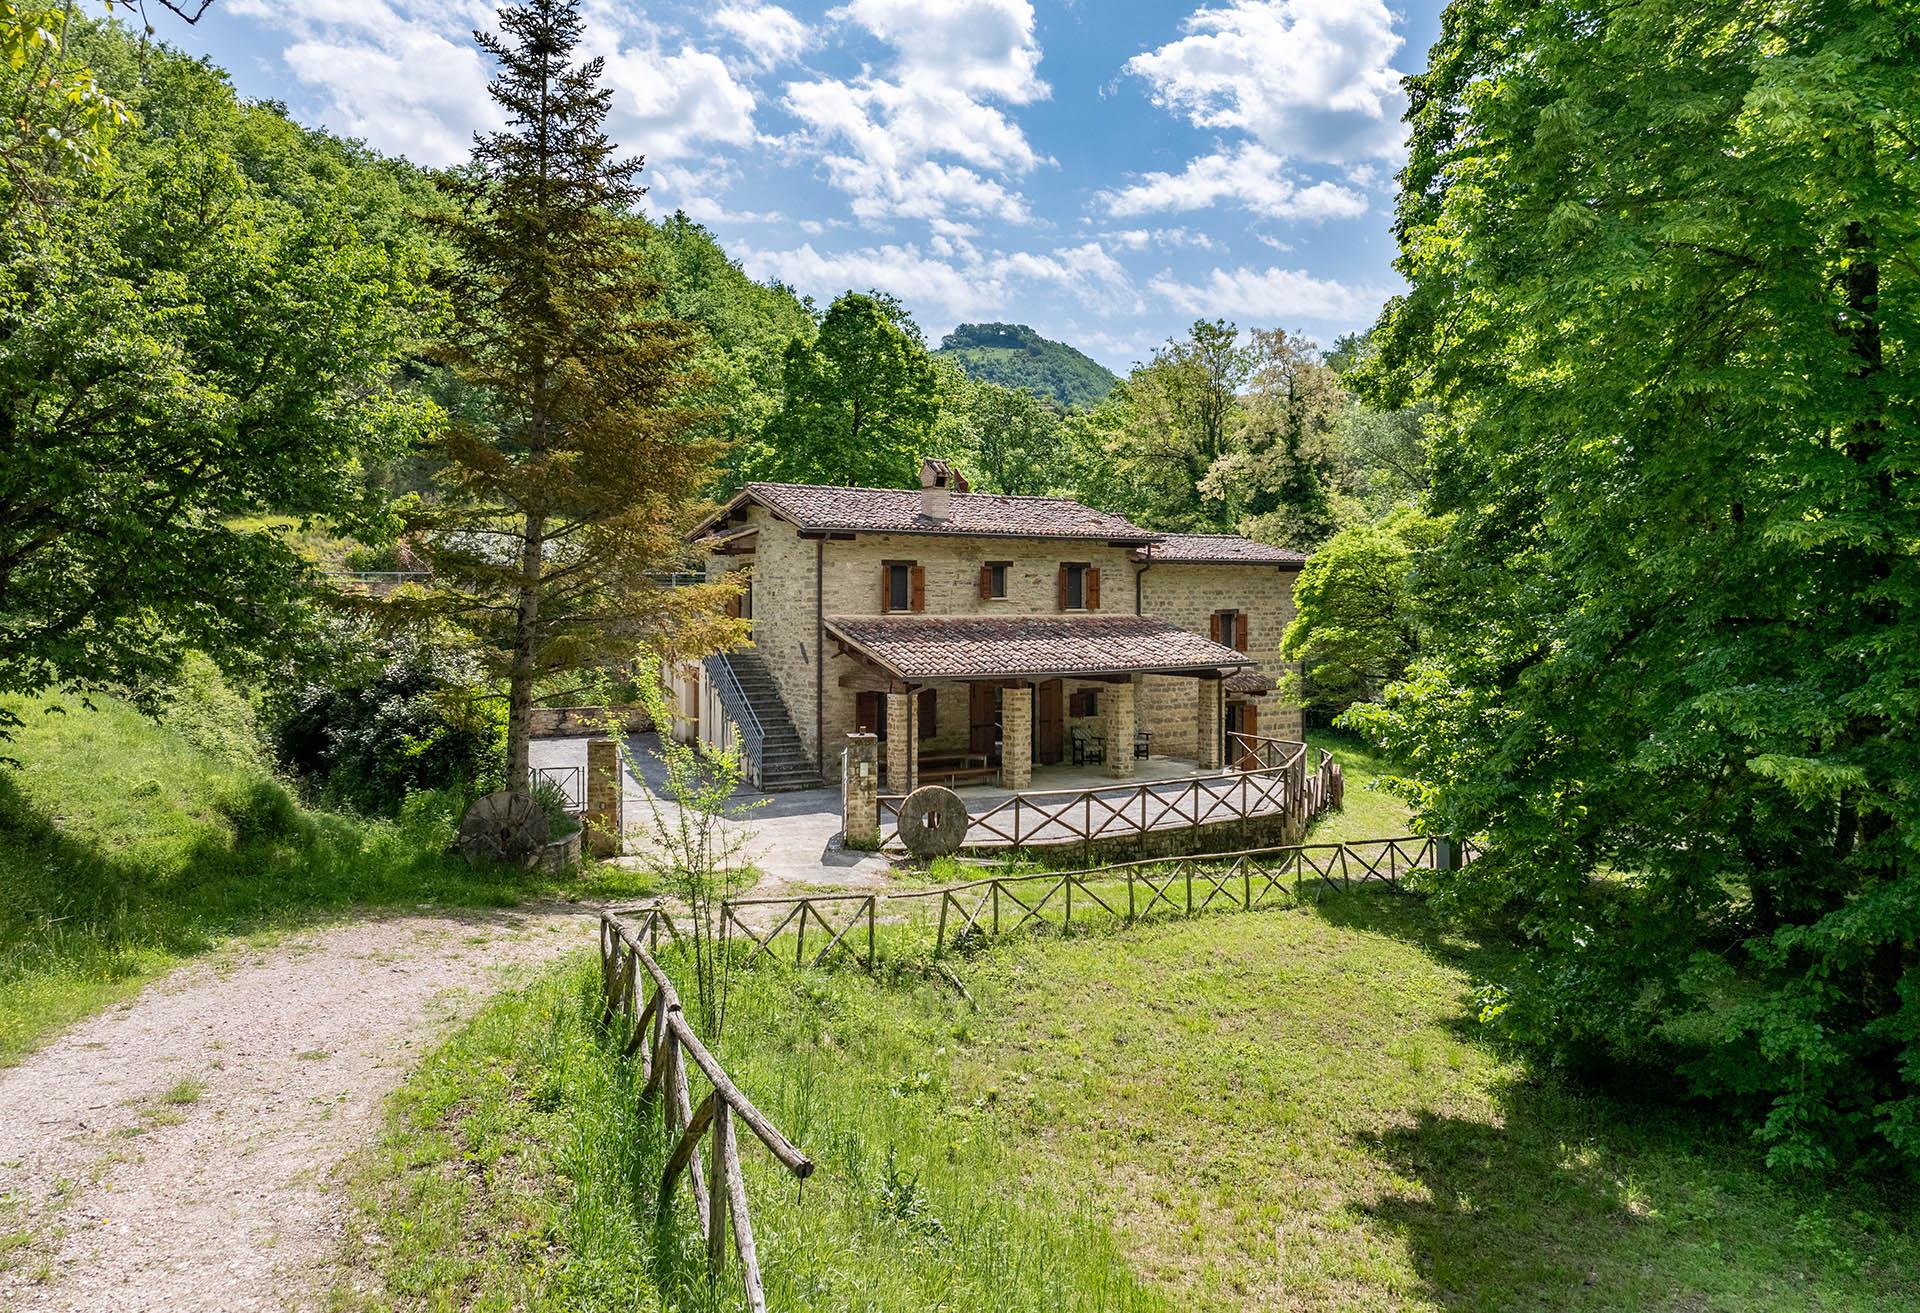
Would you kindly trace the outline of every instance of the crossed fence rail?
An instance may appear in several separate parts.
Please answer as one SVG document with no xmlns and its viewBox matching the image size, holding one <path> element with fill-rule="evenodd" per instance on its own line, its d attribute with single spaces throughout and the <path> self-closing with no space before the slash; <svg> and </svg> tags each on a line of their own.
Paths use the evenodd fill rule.
<svg viewBox="0 0 1920 1313">
<path fill-rule="evenodd" d="M 1050 846 L 1292 812 L 1307 820 L 1341 803 L 1344 789 L 1342 769 L 1329 751 L 1321 748 L 1313 770 L 1307 770 L 1308 744 L 1232 733 L 1228 738 L 1231 758 L 1245 767 L 1175 780 L 1101 786 L 1085 789 L 1022 791 L 968 810 L 968 846 Z M 899 845 L 899 820 L 907 795 L 881 795 L 878 800 L 882 847 Z"/>
<path fill-rule="evenodd" d="M 1297 904 L 1307 881 L 1348 889 L 1374 881 L 1399 892 L 1406 873 L 1472 862 L 1479 853 L 1470 843 L 1454 844 L 1427 836 L 1407 835 L 1368 840 L 1261 847 L 1221 853 L 1136 860 L 1076 870 L 990 876 L 943 887 L 886 894 L 805 895 L 727 901 L 722 906 L 723 933 L 744 935 L 753 945 L 742 964 L 762 956 L 788 960 L 775 941 L 790 926 L 797 926 L 790 960 L 795 966 L 820 965 L 838 948 L 872 972 L 876 961 L 879 903 L 938 899 L 935 950 L 937 956 L 971 933 L 995 937 L 1036 923 L 1070 929 L 1078 907 L 1082 922 L 1100 912 L 1129 925 L 1161 910 L 1189 917 L 1220 905 L 1250 912 L 1266 904 L 1276 890 L 1289 887 Z M 756 930 L 739 916 L 741 908 L 786 909 L 769 929 Z M 809 958 L 806 931 L 810 920 L 828 940 Z M 856 939 L 864 925 L 864 953 Z"/>
<path fill-rule="evenodd" d="M 687 1174 L 706 1248 L 709 1273 L 717 1276 L 726 1267 L 729 1221 L 749 1309 L 763 1313 L 767 1307 L 733 1123 L 741 1120 L 792 1176 L 804 1181 L 815 1165 L 748 1100 L 693 1031 L 675 989 L 653 955 L 663 928 L 675 939 L 679 934 L 664 908 L 652 907 L 603 911 L 599 924 L 605 1023 L 624 1016 L 632 1025 L 624 1054 L 638 1057 L 645 1084 L 639 1099 L 643 1108 L 660 1105 L 667 1128 L 678 1137 L 660 1178 L 659 1206 L 663 1213 L 669 1207 L 679 1175 Z M 696 1106 L 691 1097 L 686 1064 L 688 1059 L 702 1072 L 712 1089 Z M 711 1140 L 703 1166 L 700 1144 L 704 1136 Z"/>
</svg>

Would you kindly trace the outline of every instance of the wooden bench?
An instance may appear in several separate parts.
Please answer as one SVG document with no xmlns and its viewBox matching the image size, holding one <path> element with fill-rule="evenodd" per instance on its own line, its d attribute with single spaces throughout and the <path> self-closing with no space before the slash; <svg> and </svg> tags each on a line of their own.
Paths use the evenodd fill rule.
<svg viewBox="0 0 1920 1313">
<path fill-rule="evenodd" d="M 919 775 L 923 781 L 938 780 L 953 785 L 965 780 L 983 780 L 996 778 L 999 774 L 999 768 L 990 766 L 946 766 L 929 767 L 923 762 Z"/>
</svg>

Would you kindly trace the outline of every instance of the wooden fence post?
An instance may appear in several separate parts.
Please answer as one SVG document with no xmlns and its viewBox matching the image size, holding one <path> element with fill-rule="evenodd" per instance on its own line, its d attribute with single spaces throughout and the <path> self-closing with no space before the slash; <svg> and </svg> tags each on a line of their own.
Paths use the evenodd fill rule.
<svg viewBox="0 0 1920 1313">
<path fill-rule="evenodd" d="M 948 907 L 952 900 L 952 895 L 944 890 L 941 895 L 936 941 L 935 957 L 939 957 L 944 952 L 945 930 L 947 919 Z"/>
<path fill-rule="evenodd" d="M 715 1099 L 712 1123 L 713 1142 L 707 1166 L 708 1174 L 709 1223 L 707 1237 L 707 1255 L 710 1282 L 715 1281 L 725 1269 L 726 1260 L 729 1183 L 725 1176 L 727 1155 L 725 1149 L 730 1117 L 730 1107 L 724 1100 Z"/>
<path fill-rule="evenodd" d="M 876 964 L 877 895 L 868 894 L 866 909 L 868 942 L 867 969 L 870 975 L 874 972 Z"/>
</svg>

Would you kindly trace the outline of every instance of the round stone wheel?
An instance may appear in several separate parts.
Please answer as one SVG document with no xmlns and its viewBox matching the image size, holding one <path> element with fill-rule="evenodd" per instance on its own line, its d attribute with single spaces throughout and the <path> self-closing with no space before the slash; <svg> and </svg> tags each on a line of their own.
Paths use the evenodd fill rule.
<svg viewBox="0 0 1920 1313">
<path fill-rule="evenodd" d="M 910 854 L 920 859 L 952 854 L 962 846 L 968 829 L 969 818 L 965 804 L 952 789 L 936 785 L 926 785 L 912 792 L 902 802 L 898 817 L 898 836 Z"/>
<path fill-rule="evenodd" d="M 461 820 L 457 844 L 462 854 L 470 861 L 490 860 L 521 864 L 547 842 L 549 827 L 546 814 L 527 793 L 503 790 L 483 796 L 471 805 Z"/>
</svg>

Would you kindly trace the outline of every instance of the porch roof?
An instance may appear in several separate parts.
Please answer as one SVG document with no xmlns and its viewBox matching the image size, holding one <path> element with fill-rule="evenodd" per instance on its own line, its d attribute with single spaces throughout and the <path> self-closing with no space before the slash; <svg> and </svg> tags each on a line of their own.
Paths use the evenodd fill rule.
<svg viewBox="0 0 1920 1313">
<path fill-rule="evenodd" d="M 1224 674 L 1253 664 L 1247 655 L 1163 621 L 1134 615 L 923 616 L 827 616 L 826 630 L 860 657 L 904 680 L 949 679 L 1087 677 L 1144 673 Z"/>
</svg>

